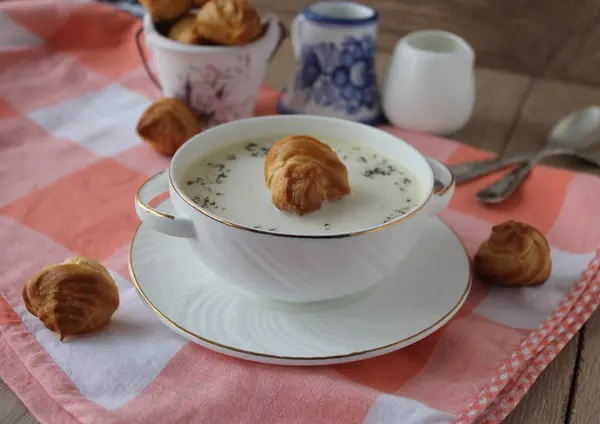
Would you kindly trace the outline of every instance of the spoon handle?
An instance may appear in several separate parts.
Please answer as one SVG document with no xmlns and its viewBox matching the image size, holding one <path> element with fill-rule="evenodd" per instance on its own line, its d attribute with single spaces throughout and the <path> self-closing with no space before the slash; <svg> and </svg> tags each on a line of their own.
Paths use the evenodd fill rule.
<svg viewBox="0 0 600 424">
<path fill-rule="evenodd" d="M 495 158 L 468 162 L 457 164 L 449 167 L 455 178 L 456 184 L 460 184 L 501 169 L 519 162 L 527 161 L 533 158 L 536 154 L 522 154 L 506 158 Z"/>
<path fill-rule="evenodd" d="M 571 149 L 557 148 L 551 149 L 544 149 L 531 156 L 529 160 L 521 163 L 510 172 L 502 178 L 481 190 L 475 195 L 478 199 L 487 203 L 500 203 L 510 196 L 521 183 L 528 176 L 530 172 L 539 162 L 543 158 L 547 156 L 569 153 L 573 153 Z"/>
<path fill-rule="evenodd" d="M 510 196 L 519 185 L 527 176 L 531 170 L 536 164 L 531 161 L 527 161 L 520 164 L 508 174 L 475 194 L 478 199 L 487 203 L 500 203 Z"/>
</svg>

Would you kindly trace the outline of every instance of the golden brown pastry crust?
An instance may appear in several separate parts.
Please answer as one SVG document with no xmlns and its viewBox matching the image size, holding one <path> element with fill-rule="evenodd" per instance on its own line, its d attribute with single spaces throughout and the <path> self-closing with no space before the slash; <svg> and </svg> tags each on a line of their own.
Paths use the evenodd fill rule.
<svg viewBox="0 0 600 424">
<path fill-rule="evenodd" d="M 200 126 L 196 117 L 191 109 L 183 101 L 173 98 L 163 98 L 152 104 L 141 116 L 136 129 L 138 134 L 143 140 L 147 142 L 159 153 L 166 156 L 173 155 L 177 150 L 183 144 L 194 135 L 200 132 Z"/>
<path fill-rule="evenodd" d="M 187 13 L 192 8 L 192 0 L 140 0 L 140 2 L 148 12 L 154 22 L 168 21 L 173 20 Z"/>
<path fill-rule="evenodd" d="M 21 293 L 28 311 L 40 319 L 43 324 L 50 330 L 59 334 L 61 342 L 67 336 L 84 334 L 98 329 L 107 324 L 119 305 L 119 294 L 116 284 L 108 272 L 101 264 L 83 257 L 72 257 L 60 264 L 50 265 L 45 267 L 27 281 Z"/>
<path fill-rule="evenodd" d="M 187 15 L 176 22 L 173 26 L 169 32 L 168 37 L 172 40 L 187 44 L 198 44 L 202 42 L 202 39 L 196 30 L 197 26 L 197 23 L 195 15 Z"/>
<path fill-rule="evenodd" d="M 552 266 L 549 245 L 544 236 L 532 226 L 514 221 L 509 221 L 492 228 L 492 232 L 489 239 L 482 243 L 474 257 L 474 266 L 477 277 L 485 282 L 508 286 L 527 286 L 543 284 L 550 275 Z"/>
<path fill-rule="evenodd" d="M 197 13 L 197 32 L 201 37 L 217 44 L 226 45 L 241 45 L 249 43 L 259 38 L 262 33 L 262 24 L 259 16 L 255 8 L 246 0 L 209 0 Z"/>
<path fill-rule="evenodd" d="M 334 151 L 326 144 L 312 137 L 303 135 L 296 135 L 283 138 L 277 141 L 269 151 L 265 160 L 264 171 L 266 185 L 270 188 L 274 206 L 283 211 L 288 211 L 301 215 L 318 210 L 325 200 L 337 200 L 351 193 L 351 189 L 346 166 L 342 163 Z"/>
</svg>

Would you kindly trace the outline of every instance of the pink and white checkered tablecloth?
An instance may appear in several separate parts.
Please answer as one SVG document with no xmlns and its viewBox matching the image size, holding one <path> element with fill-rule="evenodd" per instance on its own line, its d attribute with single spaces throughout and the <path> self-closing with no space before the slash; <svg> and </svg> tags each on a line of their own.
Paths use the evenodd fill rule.
<svg viewBox="0 0 600 424">
<path fill-rule="evenodd" d="M 129 281 L 127 266 L 129 242 L 138 223 L 133 207 L 134 192 L 150 176 L 168 166 L 168 159 L 158 156 L 135 135 L 135 125 L 142 111 L 160 95 L 147 79 L 135 49 L 134 34 L 140 23 L 125 13 L 93 3 L 66 1 L 0 1 L 0 316 L 0 375 L 42 423 L 254 423 L 311 424 L 318 423 L 407 424 L 500 422 L 517 403 L 538 376 L 597 307 L 599 298 L 600 180 L 592 176 L 538 166 L 519 194 L 500 206 L 486 207 L 474 200 L 473 194 L 492 179 L 486 178 L 458 188 L 449 208 L 441 216 L 459 235 L 471 255 L 494 225 L 509 219 L 531 223 L 546 235 L 552 248 L 553 270 L 551 278 L 542 287 L 505 289 L 476 282 L 462 311 L 444 328 L 412 346 L 378 358 L 336 366 L 301 368 L 263 365 L 230 358 L 190 343 L 166 329 L 142 302 Z M 101 332 L 61 342 L 25 309 L 20 291 L 25 280 L 43 266 L 76 254 L 100 260 L 110 271 L 120 288 L 121 304 L 110 325 Z M 490 156 L 448 140 L 386 128 L 408 140 L 424 153 L 449 163 Z M 262 92 L 256 114 L 273 114 L 277 93 L 266 89 Z"/>
</svg>

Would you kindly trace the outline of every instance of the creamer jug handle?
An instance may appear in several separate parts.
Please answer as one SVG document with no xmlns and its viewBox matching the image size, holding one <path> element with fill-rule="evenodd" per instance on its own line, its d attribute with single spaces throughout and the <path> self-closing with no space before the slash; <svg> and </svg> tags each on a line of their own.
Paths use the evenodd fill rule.
<svg viewBox="0 0 600 424">
<path fill-rule="evenodd" d="M 291 25 L 290 34 L 290 38 L 293 50 L 294 56 L 297 62 L 300 60 L 302 48 L 302 42 L 301 44 L 302 34 L 302 27 L 306 21 L 306 19 L 301 13 L 292 20 Z"/>
</svg>

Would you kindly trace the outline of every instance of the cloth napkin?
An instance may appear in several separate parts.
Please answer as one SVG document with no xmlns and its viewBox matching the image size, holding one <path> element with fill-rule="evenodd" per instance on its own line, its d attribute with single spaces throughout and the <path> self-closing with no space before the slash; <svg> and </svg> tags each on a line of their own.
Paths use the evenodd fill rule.
<svg viewBox="0 0 600 424">
<path fill-rule="evenodd" d="M 41 423 L 255 423 L 308 424 L 320 423 L 407 424 L 500 422 L 598 305 L 600 226 L 596 217 L 600 207 L 600 180 L 592 176 L 537 166 L 518 195 L 501 205 L 486 207 L 474 200 L 473 194 L 492 179 L 487 178 L 459 187 L 448 209 L 440 215 L 458 234 L 471 255 L 495 224 L 511 219 L 531 223 L 546 235 L 552 248 L 553 273 L 542 287 L 508 289 L 475 283 L 465 306 L 444 328 L 412 346 L 377 358 L 335 366 L 300 368 L 258 364 L 221 355 L 187 341 L 167 329 L 142 302 L 129 281 L 127 266 L 129 242 L 138 223 L 132 201 L 137 188 L 150 176 L 168 166 L 168 159 L 158 156 L 136 136 L 134 128 L 141 113 L 160 93 L 148 82 L 134 45 L 134 34 L 140 23 L 127 13 L 95 3 L 28 0 L 0 2 L 0 312 L 0 375 Z M 76 253 L 101 261 L 110 271 L 120 288 L 121 304 L 108 327 L 99 332 L 61 342 L 25 309 L 20 292 L 24 281 L 44 265 L 59 262 Z M 488 157 L 487 153 L 446 140 L 385 127 L 426 154 L 448 163 Z M 277 92 L 262 90 L 256 114 L 274 114 Z"/>
</svg>

